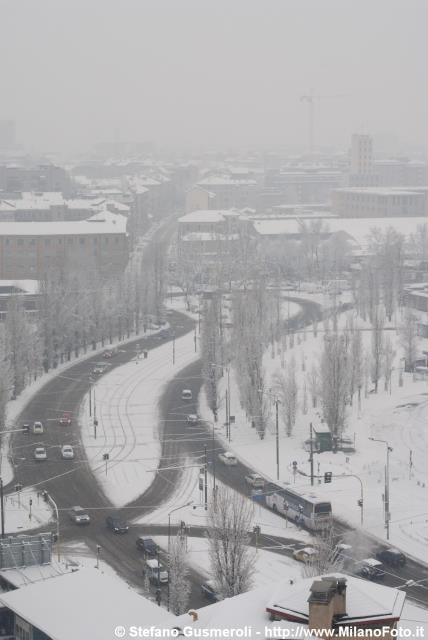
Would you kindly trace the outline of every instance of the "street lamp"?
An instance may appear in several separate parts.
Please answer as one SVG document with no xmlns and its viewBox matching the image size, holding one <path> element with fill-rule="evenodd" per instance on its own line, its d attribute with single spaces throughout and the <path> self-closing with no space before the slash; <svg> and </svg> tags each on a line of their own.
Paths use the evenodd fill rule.
<svg viewBox="0 0 428 640">
<path fill-rule="evenodd" d="M 59 519 L 59 515 L 58 508 L 56 503 L 47 491 L 45 491 L 44 494 L 47 499 L 47 501 L 51 502 L 54 508 L 56 513 L 57 529 L 57 554 L 58 562 L 60 562 L 60 534 Z"/>
<path fill-rule="evenodd" d="M 393 451 L 392 447 L 390 447 L 389 442 L 385 440 L 369 437 L 369 440 L 382 443 L 386 445 L 386 457 L 385 480 L 384 507 L 385 515 L 385 521 L 386 535 L 388 541 L 389 539 L 389 529 L 390 515 L 389 492 L 389 453 Z"/>
</svg>

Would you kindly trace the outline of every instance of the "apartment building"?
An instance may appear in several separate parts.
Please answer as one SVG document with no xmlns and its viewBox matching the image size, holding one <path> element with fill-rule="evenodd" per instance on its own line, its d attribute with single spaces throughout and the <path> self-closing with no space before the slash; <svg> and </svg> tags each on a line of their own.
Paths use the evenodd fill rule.
<svg viewBox="0 0 428 640">
<path fill-rule="evenodd" d="M 332 192 L 332 213 L 337 216 L 358 218 L 367 217 L 415 217 L 428 215 L 428 188 L 420 187 L 416 188 L 368 187 L 339 188 Z"/>
<path fill-rule="evenodd" d="M 125 268 L 128 256 L 127 245 L 126 218 L 112 214 L 97 214 L 93 220 L 64 222 L 32 222 L 28 223 L 12 222 L 0 222 L 0 280 L 8 280 L 41 279 L 48 270 L 65 265 L 86 265 L 106 277 L 119 275 Z"/>
</svg>

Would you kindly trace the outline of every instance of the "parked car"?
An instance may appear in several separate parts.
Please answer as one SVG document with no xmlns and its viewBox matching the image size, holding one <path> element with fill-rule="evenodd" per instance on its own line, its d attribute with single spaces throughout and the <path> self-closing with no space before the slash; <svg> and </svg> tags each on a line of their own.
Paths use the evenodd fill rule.
<svg viewBox="0 0 428 640">
<path fill-rule="evenodd" d="M 43 434 L 44 432 L 44 428 L 42 422 L 38 421 L 35 421 L 33 425 L 33 433 L 36 434 Z"/>
<path fill-rule="evenodd" d="M 406 563 L 406 558 L 404 554 L 397 549 L 392 548 L 388 548 L 383 550 L 376 553 L 376 559 L 385 564 L 395 567 L 403 567 Z"/>
<path fill-rule="evenodd" d="M 358 572 L 360 576 L 370 580 L 384 579 L 385 571 L 382 563 L 377 560 L 372 558 L 368 558 L 363 560 L 359 565 L 359 570 Z"/>
<path fill-rule="evenodd" d="M 107 363 L 103 362 L 95 364 L 92 370 L 92 374 L 96 375 L 100 375 L 106 371 L 108 367 Z"/>
<path fill-rule="evenodd" d="M 155 585 L 160 584 L 160 585 L 168 583 L 168 573 L 167 569 L 160 564 L 157 559 L 150 559 L 146 560 L 143 571 L 147 573 L 149 578 L 149 581 Z"/>
<path fill-rule="evenodd" d="M 74 451 L 72 446 L 70 445 L 63 445 L 61 449 L 61 455 L 62 459 L 74 459 Z"/>
<path fill-rule="evenodd" d="M 293 557 L 297 560 L 302 562 L 307 563 L 314 559 L 317 555 L 317 551 L 312 547 L 306 547 L 301 549 L 293 551 Z"/>
<path fill-rule="evenodd" d="M 70 425 L 72 421 L 71 416 L 72 415 L 68 412 L 62 412 L 62 413 L 59 419 L 59 424 L 62 425 Z"/>
<path fill-rule="evenodd" d="M 209 581 L 206 582 L 201 585 L 201 592 L 203 596 L 203 597 L 212 602 L 217 602 L 219 599 L 218 595 L 215 590 L 213 583 Z"/>
<path fill-rule="evenodd" d="M 76 524 L 80 525 L 89 524 L 90 522 L 90 517 L 87 513 L 81 506 L 75 506 L 70 509 L 69 514 L 70 519 Z"/>
<path fill-rule="evenodd" d="M 127 533 L 129 529 L 128 525 L 121 519 L 117 517 L 113 516 L 108 516 L 106 519 L 106 523 L 107 527 L 113 531 L 115 533 Z"/>
<path fill-rule="evenodd" d="M 103 353 L 103 357 L 108 359 L 114 357 L 118 354 L 118 350 L 117 347 L 111 347 L 113 348 L 108 349 Z"/>
<path fill-rule="evenodd" d="M 34 453 L 34 459 L 37 461 L 43 461 L 48 459 L 47 451 L 45 447 L 36 447 Z"/>
<path fill-rule="evenodd" d="M 237 465 L 237 459 L 233 453 L 227 451 L 219 454 L 218 456 L 221 461 L 224 464 L 228 466 L 233 466 Z"/>
<path fill-rule="evenodd" d="M 183 389 L 181 393 L 181 399 L 184 400 L 192 400 L 192 391 L 188 389 Z"/>
<path fill-rule="evenodd" d="M 199 418 L 197 414 L 189 414 L 187 417 L 187 423 L 190 424 L 196 424 L 199 422 Z"/>
<path fill-rule="evenodd" d="M 136 541 L 137 550 L 138 549 L 144 552 L 145 554 L 153 556 L 157 554 L 159 550 L 159 546 L 150 538 L 139 537 Z"/>
<path fill-rule="evenodd" d="M 259 489 L 257 488 L 263 489 L 265 485 L 265 481 L 263 477 L 258 474 L 254 473 L 251 473 L 245 476 L 245 483 L 255 489 Z"/>
</svg>

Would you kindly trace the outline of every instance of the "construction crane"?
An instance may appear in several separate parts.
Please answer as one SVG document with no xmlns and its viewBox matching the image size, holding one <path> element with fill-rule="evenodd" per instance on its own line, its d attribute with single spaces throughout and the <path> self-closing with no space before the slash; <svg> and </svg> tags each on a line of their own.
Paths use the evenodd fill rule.
<svg viewBox="0 0 428 640">
<path fill-rule="evenodd" d="M 308 126 L 309 134 L 309 149 L 311 154 L 313 153 L 314 141 L 314 104 L 316 100 L 327 99 L 334 98 L 347 97 L 347 94 L 342 94 L 322 96 L 313 94 L 313 89 L 308 94 L 300 96 L 300 102 L 307 102 L 308 104 L 309 128 Z"/>
</svg>

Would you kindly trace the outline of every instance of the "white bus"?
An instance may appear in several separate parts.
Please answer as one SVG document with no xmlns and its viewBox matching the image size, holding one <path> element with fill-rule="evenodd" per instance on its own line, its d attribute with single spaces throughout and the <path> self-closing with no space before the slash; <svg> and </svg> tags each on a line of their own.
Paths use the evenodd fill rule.
<svg viewBox="0 0 428 640">
<path fill-rule="evenodd" d="M 332 515 L 331 503 L 327 501 L 320 501 L 314 494 L 307 490 L 307 491 L 300 493 L 286 489 L 269 482 L 265 489 L 266 494 L 265 499 L 266 505 L 274 511 L 288 517 L 291 520 L 297 523 L 302 522 L 308 529 L 317 530 L 324 528 L 328 523 Z"/>
</svg>

